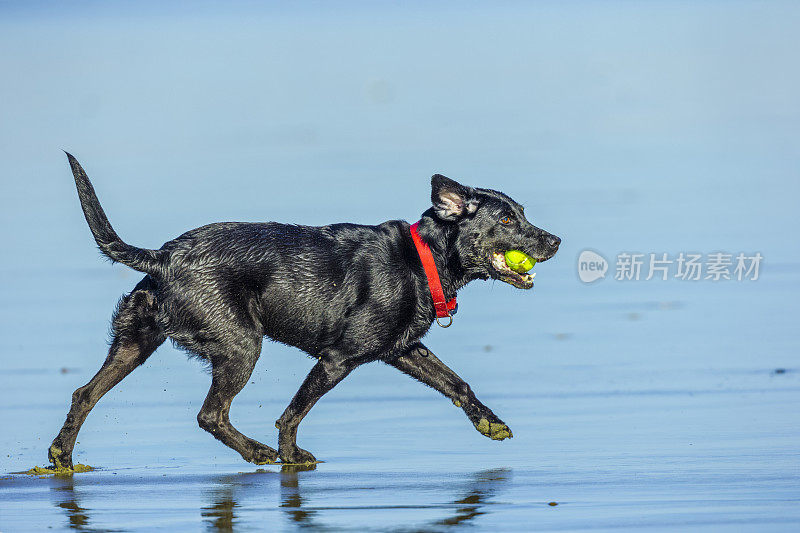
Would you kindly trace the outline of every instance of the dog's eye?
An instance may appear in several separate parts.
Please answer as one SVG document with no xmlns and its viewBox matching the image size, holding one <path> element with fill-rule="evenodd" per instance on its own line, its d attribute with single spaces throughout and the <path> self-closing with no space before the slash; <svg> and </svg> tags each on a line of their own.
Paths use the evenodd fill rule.
<svg viewBox="0 0 800 533">
<path fill-rule="evenodd" d="M 511 223 L 511 221 L 510 217 L 506 216 L 504 216 L 500 218 L 500 223 L 506 225 Z"/>
</svg>

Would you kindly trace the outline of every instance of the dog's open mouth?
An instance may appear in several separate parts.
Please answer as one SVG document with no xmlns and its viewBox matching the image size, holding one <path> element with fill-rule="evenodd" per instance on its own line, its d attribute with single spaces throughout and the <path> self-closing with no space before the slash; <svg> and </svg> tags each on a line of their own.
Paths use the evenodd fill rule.
<svg viewBox="0 0 800 533">
<path fill-rule="evenodd" d="M 491 265 L 497 278 L 518 288 L 523 289 L 529 289 L 533 287 L 533 281 L 536 273 L 525 273 L 521 274 L 511 269 L 508 265 L 505 258 L 505 254 L 500 252 L 493 252 L 491 259 Z"/>
</svg>

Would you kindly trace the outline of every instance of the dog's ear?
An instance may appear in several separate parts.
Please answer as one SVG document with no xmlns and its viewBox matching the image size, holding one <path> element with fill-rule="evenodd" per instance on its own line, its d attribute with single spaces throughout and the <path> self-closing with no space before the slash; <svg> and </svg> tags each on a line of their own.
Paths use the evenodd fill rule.
<svg viewBox="0 0 800 533">
<path fill-rule="evenodd" d="M 440 174 L 434 174 L 431 179 L 432 192 L 431 197 L 434 210 L 438 218 L 448 221 L 453 221 L 465 214 L 470 213 L 474 213 L 478 206 L 478 201 L 475 199 L 474 190 L 470 187 L 465 186 Z"/>
</svg>

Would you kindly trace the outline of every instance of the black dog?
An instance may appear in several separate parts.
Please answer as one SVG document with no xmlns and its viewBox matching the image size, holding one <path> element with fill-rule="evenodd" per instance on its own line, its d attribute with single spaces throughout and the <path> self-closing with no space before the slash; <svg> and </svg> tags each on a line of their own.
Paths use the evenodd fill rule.
<svg viewBox="0 0 800 533">
<path fill-rule="evenodd" d="M 67 153 L 86 220 L 103 255 L 146 274 L 131 293 L 121 298 L 112 322 L 112 342 L 107 360 L 88 384 L 75 390 L 67 420 L 49 450 L 49 460 L 57 467 L 72 468 L 72 451 L 81 425 L 98 400 L 145 360 L 169 337 L 181 347 L 211 363 L 212 385 L 197 418 L 200 426 L 252 463 L 306 463 L 316 461 L 312 454 L 296 446 L 298 424 L 320 398 L 359 365 L 379 359 L 437 390 L 459 406 L 481 434 L 497 440 L 513 437 L 509 427 L 475 397 L 469 386 L 420 342 L 436 316 L 429 283 L 406 221 L 388 221 L 376 226 L 346 224 L 312 227 L 267 223 L 217 223 L 194 229 L 152 251 L 125 244 L 112 228 L 82 167 Z M 521 288 L 532 288 L 532 275 L 512 272 L 502 256 L 509 249 L 522 250 L 541 262 L 554 256 L 561 239 L 528 223 L 521 206 L 499 191 L 467 187 L 438 174 L 432 177 L 432 207 L 423 213 L 417 232 L 431 250 L 446 299 L 472 280 L 495 278 Z M 276 424 L 279 432 L 278 451 L 238 432 L 229 421 L 230 404 L 247 382 L 259 356 L 264 336 L 296 347 L 319 359 Z"/>
</svg>

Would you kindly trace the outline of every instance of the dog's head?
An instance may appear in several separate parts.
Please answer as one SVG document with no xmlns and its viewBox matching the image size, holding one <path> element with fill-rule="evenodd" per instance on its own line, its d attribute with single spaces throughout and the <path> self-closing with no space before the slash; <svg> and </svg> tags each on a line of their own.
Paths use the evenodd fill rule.
<svg viewBox="0 0 800 533">
<path fill-rule="evenodd" d="M 533 287 L 533 277 L 530 273 L 521 274 L 509 269 L 503 254 L 510 250 L 520 250 L 540 262 L 546 261 L 556 253 L 561 242 L 560 238 L 532 225 L 526 218 L 523 207 L 505 194 L 493 190 L 468 187 L 437 173 L 432 178 L 432 191 L 433 215 L 439 224 L 451 226 L 456 232 L 454 245 L 462 267 L 467 275 L 474 278 L 492 278 L 501 280 L 523 290 Z"/>
</svg>

